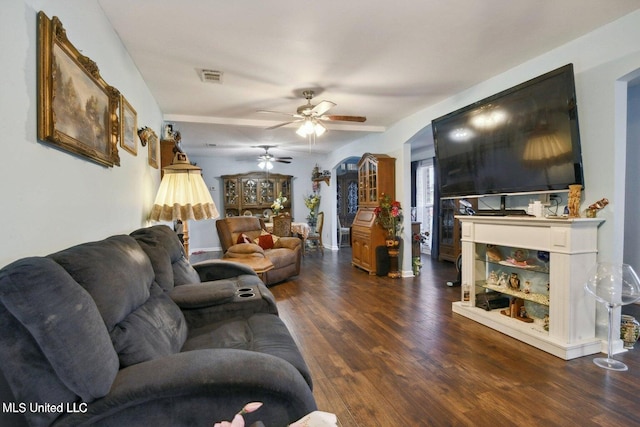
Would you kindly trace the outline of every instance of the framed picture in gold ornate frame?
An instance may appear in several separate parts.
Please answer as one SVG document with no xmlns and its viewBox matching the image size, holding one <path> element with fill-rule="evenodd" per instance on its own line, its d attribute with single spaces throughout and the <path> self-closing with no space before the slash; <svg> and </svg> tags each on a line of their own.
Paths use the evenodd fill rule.
<svg viewBox="0 0 640 427">
<path fill-rule="evenodd" d="M 104 81 L 95 62 L 80 53 L 68 39 L 62 24 L 56 16 L 50 19 L 42 12 L 38 12 L 38 139 L 55 147 L 85 158 L 104 166 L 111 167 L 120 164 L 117 146 L 120 132 L 117 115 L 120 98 L 119 91 Z"/>
<path fill-rule="evenodd" d="M 120 113 L 119 117 L 120 125 L 120 146 L 125 150 L 134 155 L 137 155 L 137 114 L 135 110 L 123 96 L 120 97 Z"/>
</svg>

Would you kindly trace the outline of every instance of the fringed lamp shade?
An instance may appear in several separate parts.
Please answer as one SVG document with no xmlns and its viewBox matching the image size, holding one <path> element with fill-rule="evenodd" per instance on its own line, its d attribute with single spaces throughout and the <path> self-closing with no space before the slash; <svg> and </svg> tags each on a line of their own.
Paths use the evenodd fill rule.
<svg viewBox="0 0 640 427">
<path fill-rule="evenodd" d="M 162 220 L 169 221 L 178 219 L 183 220 L 201 220 L 219 218 L 219 213 L 200 174 L 200 169 L 196 169 L 178 172 L 165 169 L 165 174 L 163 178 L 150 216 L 151 220 Z"/>
<path fill-rule="evenodd" d="M 219 217 L 219 213 L 212 199 L 208 189 L 201 175 L 201 168 L 191 165 L 185 153 L 177 152 L 172 164 L 162 169 L 164 173 L 149 219 L 157 221 L 166 221 L 181 220 L 183 224 L 185 249 L 188 256 L 188 220 L 195 220 L 214 219 Z"/>
</svg>

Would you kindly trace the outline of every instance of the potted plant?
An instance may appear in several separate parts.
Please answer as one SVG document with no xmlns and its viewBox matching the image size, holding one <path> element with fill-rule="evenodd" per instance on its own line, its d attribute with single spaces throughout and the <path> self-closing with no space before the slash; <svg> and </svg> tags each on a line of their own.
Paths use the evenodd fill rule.
<svg viewBox="0 0 640 427">
<path fill-rule="evenodd" d="M 309 214 L 307 217 L 307 222 L 309 226 L 313 227 L 316 225 L 317 217 L 321 196 L 316 193 L 312 193 L 312 194 L 305 196 L 304 199 L 305 206 L 310 210 Z"/>
</svg>

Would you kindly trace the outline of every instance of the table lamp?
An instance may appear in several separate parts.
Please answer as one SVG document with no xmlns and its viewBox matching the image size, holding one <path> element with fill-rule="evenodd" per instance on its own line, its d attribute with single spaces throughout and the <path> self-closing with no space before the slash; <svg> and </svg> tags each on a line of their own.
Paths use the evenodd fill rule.
<svg viewBox="0 0 640 427">
<path fill-rule="evenodd" d="M 176 152 L 172 164 L 162 169 L 164 173 L 149 219 L 156 221 L 171 221 L 180 220 L 183 224 L 183 242 L 187 259 L 189 256 L 189 241 L 188 220 L 195 220 L 214 219 L 219 217 L 219 213 L 213 201 L 201 174 L 201 168 L 191 165 L 186 154 L 182 152 Z"/>
</svg>

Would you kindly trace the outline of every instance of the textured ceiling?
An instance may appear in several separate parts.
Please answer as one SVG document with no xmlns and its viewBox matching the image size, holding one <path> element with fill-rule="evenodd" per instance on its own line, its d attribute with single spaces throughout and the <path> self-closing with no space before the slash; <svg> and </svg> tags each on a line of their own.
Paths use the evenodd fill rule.
<svg viewBox="0 0 640 427">
<path fill-rule="evenodd" d="M 331 114 L 367 116 L 366 123 L 329 124 L 330 131 L 319 138 L 311 148 L 311 153 L 325 153 L 372 132 L 379 132 L 411 114 L 589 32 L 640 7 L 639 0 L 452 0 L 448 1 L 434 0 L 325 0 L 318 2 L 295 0 L 244 0 L 222 1 L 194 0 L 98 0 L 152 92 L 165 116 L 182 133 L 184 149 L 189 153 L 204 155 L 247 154 L 255 144 L 278 145 L 275 154 L 311 154 L 308 142 L 295 134 L 293 126 L 270 130 L 264 128 L 289 120 L 287 116 L 263 114 L 257 110 L 271 110 L 292 113 L 305 102 L 301 91 L 315 88 L 317 101 L 326 99 L 336 103 Z M 218 70 L 224 73 L 221 84 L 201 82 L 200 69 Z"/>
</svg>

